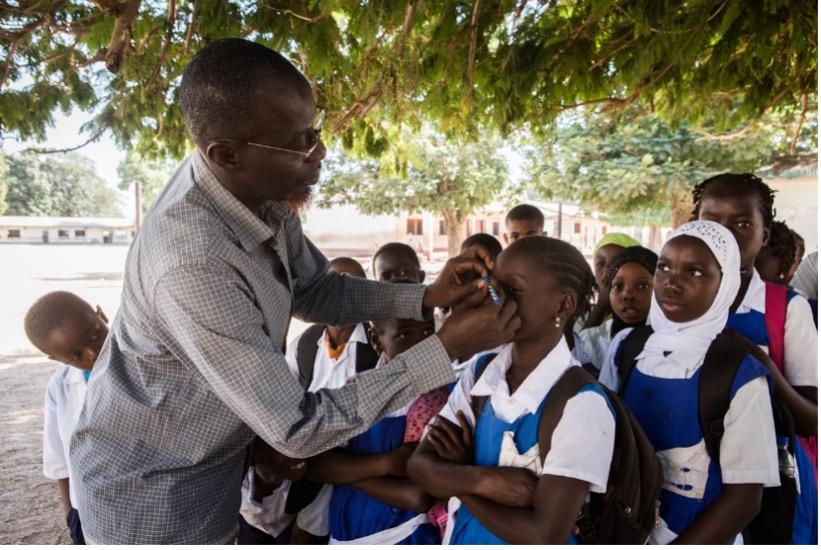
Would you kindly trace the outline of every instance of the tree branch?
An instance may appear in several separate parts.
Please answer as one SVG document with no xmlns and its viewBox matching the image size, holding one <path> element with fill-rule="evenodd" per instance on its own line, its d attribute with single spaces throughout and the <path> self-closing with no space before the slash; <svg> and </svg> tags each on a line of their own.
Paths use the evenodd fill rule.
<svg viewBox="0 0 821 550">
<path fill-rule="evenodd" d="M 126 7 L 124 3 L 122 3 L 117 0 L 91 0 L 96 5 L 103 11 L 109 15 L 116 17 L 119 17 L 123 12 Z"/>
<path fill-rule="evenodd" d="M 123 4 L 119 4 L 121 9 L 117 17 L 111 39 L 107 48 L 106 63 L 106 67 L 108 71 L 114 74 L 118 74 L 125 56 L 125 52 L 131 41 L 132 29 L 133 20 L 137 17 L 140 8 L 141 0 L 127 0 Z M 110 7 L 114 2 L 107 0 L 96 0 L 98 5 L 103 4 Z"/>
<path fill-rule="evenodd" d="M 73 147 L 54 149 L 26 148 L 23 153 L 48 154 L 53 154 L 70 152 L 78 150 L 99 139 L 107 129 L 103 128 L 87 140 L 81 144 Z"/>
<path fill-rule="evenodd" d="M 193 31 L 195 25 L 195 21 L 198 14 L 199 4 L 199 0 L 195 0 L 194 5 L 191 16 L 185 36 L 183 47 L 183 55 L 187 55 Z"/>
<path fill-rule="evenodd" d="M 416 7 L 415 2 L 411 2 L 406 9 L 402 28 L 396 50 L 397 57 L 401 60 L 404 55 L 404 50 L 406 38 L 410 30 Z"/>
<path fill-rule="evenodd" d="M 475 61 L 478 38 L 478 33 L 479 29 L 478 22 L 479 13 L 481 9 L 482 0 L 475 0 L 471 21 L 471 40 L 469 49 L 467 70 L 468 84 L 467 92 L 468 100 L 472 103 L 473 97 L 474 74 L 475 68 Z"/>
<path fill-rule="evenodd" d="M 797 142 L 799 138 L 800 132 L 805 121 L 806 116 L 808 109 L 808 96 L 805 92 L 802 96 L 802 111 L 796 128 L 792 139 L 790 147 L 789 152 L 794 155 L 795 153 Z"/>
<path fill-rule="evenodd" d="M 172 37 L 174 24 L 176 17 L 176 0 L 169 0 L 169 9 L 168 13 L 166 31 L 162 48 L 160 54 L 149 78 L 149 82 L 155 81 L 165 61 Z"/>
</svg>

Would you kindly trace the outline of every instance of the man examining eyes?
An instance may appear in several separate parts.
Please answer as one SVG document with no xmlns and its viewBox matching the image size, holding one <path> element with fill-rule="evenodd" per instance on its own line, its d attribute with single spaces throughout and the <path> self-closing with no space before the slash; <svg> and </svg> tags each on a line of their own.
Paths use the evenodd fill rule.
<svg viewBox="0 0 821 550">
<path fill-rule="evenodd" d="M 459 276 L 468 271 L 487 272 L 491 260 L 476 251 L 451 260 L 432 285 L 390 285 L 330 273 L 326 258 L 302 233 L 298 213 L 308 202 L 327 150 L 318 136 L 321 122 L 307 79 L 282 56 L 261 45 L 235 38 L 212 42 L 197 53 L 183 73 L 180 89 L 181 105 L 196 150 L 183 161 L 152 207 L 128 254 L 121 306 L 97 361 L 85 404 L 70 444 L 72 478 L 78 479 L 78 498 L 87 542 L 112 544 L 231 543 L 234 537 L 248 445 L 256 434 L 281 453 L 293 458 L 307 457 L 339 445 L 416 396 L 453 380 L 451 359 L 494 347 L 509 339 L 518 324 L 513 303 L 501 308 L 481 302 L 486 289 Z M 305 393 L 283 359 L 286 334 L 292 315 L 313 323 L 339 325 L 384 318 L 422 318 L 424 311 L 466 301 L 479 305 L 463 308 L 440 331 L 381 368 L 362 375 L 342 389 Z"/>
</svg>

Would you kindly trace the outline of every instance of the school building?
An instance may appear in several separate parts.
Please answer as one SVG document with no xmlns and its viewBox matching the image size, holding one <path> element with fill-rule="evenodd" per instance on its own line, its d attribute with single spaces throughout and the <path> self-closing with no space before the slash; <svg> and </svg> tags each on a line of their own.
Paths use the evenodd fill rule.
<svg viewBox="0 0 821 550">
<path fill-rule="evenodd" d="M 0 243 L 23 243 L 32 244 L 36 243 L 59 244 L 129 244 L 134 236 L 134 221 L 121 218 L 86 218 L 82 217 L 72 218 L 37 216 L 0 216 Z"/>
</svg>

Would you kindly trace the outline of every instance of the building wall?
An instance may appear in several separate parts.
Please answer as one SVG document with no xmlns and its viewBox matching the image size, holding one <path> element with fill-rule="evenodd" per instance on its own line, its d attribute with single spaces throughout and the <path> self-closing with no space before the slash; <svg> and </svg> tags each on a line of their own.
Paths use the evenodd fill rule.
<svg viewBox="0 0 821 550">
<path fill-rule="evenodd" d="M 126 244 L 132 241 L 131 231 L 119 228 L 77 227 L 38 227 L 15 225 L 0 225 L 0 243 L 23 243 L 38 244 L 47 242 L 51 244 L 94 244 L 106 242 L 106 237 L 112 237 L 112 242 L 116 244 Z M 20 237 L 14 237 L 15 231 Z"/>
<path fill-rule="evenodd" d="M 789 227 L 801 235 L 805 239 L 806 254 L 818 249 L 818 182 L 817 177 L 803 177 L 792 179 L 770 179 L 766 183 L 776 191 L 774 203 L 777 220 L 785 221 Z"/>
</svg>

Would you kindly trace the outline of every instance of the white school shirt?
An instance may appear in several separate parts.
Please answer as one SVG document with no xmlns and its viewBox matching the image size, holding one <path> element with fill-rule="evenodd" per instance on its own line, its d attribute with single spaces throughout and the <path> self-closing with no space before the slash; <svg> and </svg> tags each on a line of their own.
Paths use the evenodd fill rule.
<svg viewBox="0 0 821 550">
<path fill-rule="evenodd" d="M 356 373 L 356 343 L 364 343 L 370 345 L 368 340 L 366 331 L 363 324 L 357 324 L 340 357 L 336 360 L 330 359 L 324 340 L 327 331 L 323 331 L 317 342 L 317 352 L 314 364 L 313 379 L 307 391 L 315 392 L 321 389 L 336 389 L 345 385 Z M 292 340 L 286 351 L 286 361 L 293 374 L 298 378 L 299 374 L 297 359 L 297 351 L 300 335 Z"/>
<path fill-rule="evenodd" d="M 817 387 L 818 351 L 817 347 L 818 335 L 813 319 L 811 307 L 804 296 L 798 295 L 790 299 L 788 303 L 784 337 L 784 377 L 791 386 L 806 386 Z M 751 311 L 756 311 L 764 314 L 766 310 L 766 287 L 757 270 L 754 269 L 749 287 L 741 304 L 735 313 L 747 313 Z M 760 346 L 767 353 L 767 346 Z"/>
<path fill-rule="evenodd" d="M 240 513 L 247 522 L 258 529 L 275 537 L 279 536 L 294 520 L 294 515 L 285 513 L 285 507 L 292 481 L 283 480 L 281 485 L 274 490 L 271 495 L 264 497 L 261 502 L 254 500 L 251 495 L 254 472 L 250 467 L 242 485 L 242 500 Z M 329 519 L 328 508 L 332 492 L 332 485 L 323 485 L 316 498 L 308 505 L 296 514 L 296 523 L 299 528 L 315 536 L 321 537 L 329 535 Z"/>
<path fill-rule="evenodd" d="M 86 381 L 82 370 L 63 364 L 51 377 L 46 388 L 44 408 L 43 449 L 43 472 L 46 477 L 55 480 L 69 478 L 69 440 L 79 418 L 86 390 Z M 74 480 L 69 480 L 69 496 L 72 507 L 77 508 Z"/>
<path fill-rule="evenodd" d="M 551 440 L 551 448 L 542 466 L 537 445 L 520 455 L 503 442 L 499 466 L 526 466 L 537 475 L 549 474 L 577 479 L 590 483 L 592 492 L 602 493 L 606 490 L 615 437 L 615 420 L 604 398 L 598 393 L 586 391 L 569 398 Z M 458 425 L 457 411 L 462 411 L 471 427 L 475 425 L 470 396 L 488 395 L 497 417 L 506 422 L 512 422 L 524 414 L 536 412 L 550 390 L 567 370 L 578 363 L 572 356 L 563 337 L 555 348 L 548 354 L 511 395 L 505 377 L 512 362 L 512 344 L 505 345 L 497 356 L 488 364 L 479 380 L 474 382 L 475 364 L 466 365 L 446 404 L 440 414 Z"/>
<path fill-rule="evenodd" d="M 796 290 L 809 299 L 817 299 L 818 295 L 818 279 L 817 260 L 818 252 L 814 251 L 804 258 L 797 269 L 791 283 Z"/>
<path fill-rule="evenodd" d="M 611 332 L 613 321 L 612 317 L 596 327 L 590 327 L 581 331 L 578 334 L 581 345 L 581 352 L 587 356 L 589 360 L 596 368 L 601 369 L 607 354 L 611 338 Z"/>
<path fill-rule="evenodd" d="M 759 377 L 742 386 L 736 393 L 724 418 L 724 431 L 719 448 L 722 484 L 762 484 L 766 487 L 776 487 L 780 485 L 775 431 L 768 384 L 764 377 Z M 658 359 L 654 358 L 642 358 L 640 353 L 635 368 L 649 376 L 671 379 L 687 379 L 693 376 L 702 365 L 704 357 L 683 357 Z M 696 448 L 682 449 L 672 449 L 658 453 L 663 467 L 665 480 L 675 477 L 676 468 L 666 469 L 665 465 L 674 465 L 684 460 L 693 463 L 707 463 L 709 459 L 703 440 Z M 613 338 L 605 365 L 600 374 L 600 382 L 614 392 L 619 392 L 619 382 L 614 358 L 619 346 L 633 328 L 625 328 Z M 665 544 L 679 535 L 671 531 L 663 522 L 651 535 L 651 541 Z M 743 541 L 739 535 L 734 542 L 739 545 Z"/>
</svg>

